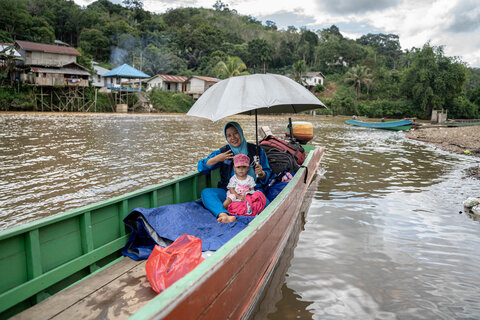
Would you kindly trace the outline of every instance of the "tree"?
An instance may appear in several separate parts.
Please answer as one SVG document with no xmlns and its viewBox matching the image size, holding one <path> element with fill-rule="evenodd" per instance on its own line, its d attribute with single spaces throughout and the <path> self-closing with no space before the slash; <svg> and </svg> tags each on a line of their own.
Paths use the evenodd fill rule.
<svg viewBox="0 0 480 320">
<path fill-rule="evenodd" d="M 14 52 L 15 52 L 13 46 L 5 46 L 3 50 L 0 50 L 0 75 L 1 83 L 3 86 L 3 81 L 7 78 L 9 82 L 12 78 L 9 79 L 12 75 L 15 70 L 16 65 L 17 57 L 15 57 Z"/>
<path fill-rule="evenodd" d="M 248 51 L 250 58 L 250 65 L 255 67 L 259 62 L 263 64 L 263 72 L 266 73 L 266 63 L 272 59 L 271 54 L 273 50 L 272 46 L 265 40 L 257 38 L 248 42 Z"/>
<path fill-rule="evenodd" d="M 265 21 L 266 29 L 273 30 L 277 30 L 277 26 L 275 22 L 270 20 Z"/>
<path fill-rule="evenodd" d="M 31 25 L 31 21 L 32 17 L 26 10 L 25 3 L 24 1 L 10 0 L 3 0 L 1 4 L 0 15 L 0 30 L 3 30 L 9 33 L 14 39 L 18 36 L 22 36 L 28 32 Z"/>
<path fill-rule="evenodd" d="M 324 42 L 327 41 L 334 39 L 343 39 L 343 35 L 340 33 L 339 29 L 336 25 L 332 25 L 331 27 L 324 29 L 318 33 L 320 33 L 320 40 Z"/>
<path fill-rule="evenodd" d="M 302 57 L 305 62 L 309 65 L 315 64 L 314 57 L 314 50 L 317 45 L 319 41 L 318 37 L 315 33 L 304 28 L 302 28 L 299 42 L 298 47 L 298 52 Z"/>
<path fill-rule="evenodd" d="M 44 18 L 40 17 L 32 17 L 32 27 L 30 27 L 27 34 L 25 35 L 27 39 L 34 42 L 47 43 L 53 43 L 55 39 L 55 33 L 54 29 Z"/>
<path fill-rule="evenodd" d="M 359 99 L 362 86 L 363 85 L 367 87 L 367 93 L 369 88 L 373 81 L 372 75 L 367 67 L 357 65 L 345 74 L 346 77 L 344 81 L 353 83 L 352 87 L 356 88 L 356 99 Z"/>
<path fill-rule="evenodd" d="M 150 75 L 154 75 L 159 73 L 163 73 L 167 74 L 172 73 L 183 73 L 187 68 L 186 62 L 182 59 L 177 56 L 169 50 L 168 46 L 161 47 L 159 48 L 151 44 L 149 44 L 143 52 L 143 58 L 144 62 L 143 69 L 144 72 Z"/>
<path fill-rule="evenodd" d="M 226 61 L 219 61 L 216 66 L 215 69 L 217 77 L 223 79 L 241 75 L 245 75 L 250 74 L 246 70 L 247 68 L 243 61 L 238 57 L 232 57 L 228 56 Z"/>
<path fill-rule="evenodd" d="M 303 77 L 305 72 L 306 72 L 306 64 L 304 60 L 299 60 L 295 62 L 292 67 L 293 67 L 294 77 L 295 81 L 303 85 L 305 84 L 304 81 Z"/>
<path fill-rule="evenodd" d="M 215 5 L 214 3 L 213 8 L 217 11 L 226 11 L 230 10 L 228 8 L 228 4 L 223 3 L 221 0 L 216 0 Z"/>
<path fill-rule="evenodd" d="M 406 70 L 401 84 L 403 92 L 419 110 L 423 111 L 423 118 L 429 118 L 433 109 L 440 109 L 444 108 L 455 112 L 452 107 L 456 98 L 462 93 L 464 85 L 466 81 L 466 69 L 464 65 L 454 59 L 443 56 L 443 47 L 433 47 L 428 43 L 423 46 L 422 50 L 416 52 L 410 68 Z"/>
<path fill-rule="evenodd" d="M 384 33 L 377 34 L 373 34 L 369 33 L 369 34 L 363 36 L 356 40 L 357 43 L 364 45 L 368 45 L 374 48 L 378 53 L 387 57 L 387 66 L 391 69 L 396 69 L 397 65 L 397 60 L 401 53 L 401 48 L 399 40 L 399 36 L 394 34 L 382 34 Z"/>
<path fill-rule="evenodd" d="M 123 0 L 122 2 L 125 6 L 127 8 L 133 10 L 138 10 L 143 9 L 143 2 L 140 0 Z"/>
<path fill-rule="evenodd" d="M 110 43 L 108 38 L 100 30 L 94 29 L 84 29 L 80 35 L 79 40 L 80 47 L 84 53 L 89 55 L 98 60 L 105 61 L 109 59 L 110 55 Z"/>
</svg>

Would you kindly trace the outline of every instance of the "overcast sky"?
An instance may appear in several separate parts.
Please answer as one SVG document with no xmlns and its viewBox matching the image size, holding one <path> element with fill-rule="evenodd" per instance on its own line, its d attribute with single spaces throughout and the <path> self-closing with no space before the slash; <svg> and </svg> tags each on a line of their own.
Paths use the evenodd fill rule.
<svg viewBox="0 0 480 320">
<path fill-rule="evenodd" d="M 480 0 L 295 0 L 221 0 L 231 9 L 235 9 L 240 14 L 253 16 L 264 23 L 268 20 L 274 21 L 279 29 L 285 29 L 292 25 L 298 28 L 304 26 L 313 31 L 329 27 L 334 24 L 338 27 L 343 35 L 349 38 L 355 39 L 368 33 L 391 33 L 399 35 L 402 49 L 421 48 L 427 41 L 436 46 L 443 45 L 446 56 L 458 56 L 471 67 L 480 67 Z M 168 8 L 189 7 L 198 7 L 211 8 L 216 0 L 143 0 L 145 10 L 163 14 Z M 74 0 L 78 5 L 86 5 L 94 0 Z"/>
</svg>

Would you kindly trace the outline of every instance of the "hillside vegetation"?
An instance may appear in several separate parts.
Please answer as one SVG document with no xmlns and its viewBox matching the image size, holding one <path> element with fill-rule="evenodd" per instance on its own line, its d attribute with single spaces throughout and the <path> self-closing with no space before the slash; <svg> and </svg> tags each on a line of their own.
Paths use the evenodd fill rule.
<svg viewBox="0 0 480 320">
<path fill-rule="evenodd" d="M 254 17 L 241 15 L 221 1 L 217 1 L 212 9 L 194 8 L 184 8 L 169 10 L 161 15 L 145 11 L 140 0 L 124 0 L 121 5 L 105 0 L 99 0 L 83 8 L 68 0 L 3 0 L 0 9 L 0 42 L 11 42 L 15 39 L 51 43 L 56 39 L 66 42 L 79 49 L 83 55 L 79 62 L 87 67 L 93 59 L 109 69 L 126 62 L 151 75 L 162 73 L 189 76 L 193 74 L 224 78 L 235 74 L 269 72 L 292 75 L 299 79 L 306 71 L 320 71 L 327 77 L 325 87 L 317 86 L 315 90 L 320 99 L 329 106 L 328 112 L 335 114 L 357 114 L 375 117 L 410 117 L 429 118 L 432 109 L 447 109 L 450 118 L 480 118 L 480 70 L 470 68 L 458 58 L 445 56 L 442 48 L 426 43 L 421 48 L 401 49 L 398 35 L 392 34 L 368 34 L 354 40 L 343 37 L 339 29 L 334 25 L 323 30 L 289 27 L 285 30 L 279 30 L 273 21 L 261 22 Z"/>
</svg>

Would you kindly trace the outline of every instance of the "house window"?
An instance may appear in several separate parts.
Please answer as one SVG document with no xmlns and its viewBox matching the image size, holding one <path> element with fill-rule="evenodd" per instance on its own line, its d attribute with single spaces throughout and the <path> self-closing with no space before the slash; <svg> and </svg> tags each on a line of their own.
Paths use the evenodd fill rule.
<svg viewBox="0 0 480 320">
<path fill-rule="evenodd" d="M 43 73 L 42 76 L 44 78 L 46 78 L 46 73 Z"/>
</svg>

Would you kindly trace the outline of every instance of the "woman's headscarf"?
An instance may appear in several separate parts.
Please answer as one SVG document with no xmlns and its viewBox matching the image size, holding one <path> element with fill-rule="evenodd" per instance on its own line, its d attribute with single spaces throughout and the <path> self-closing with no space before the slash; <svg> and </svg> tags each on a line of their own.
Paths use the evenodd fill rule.
<svg viewBox="0 0 480 320">
<path fill-rule="evenodd" d="M 241 153 L 247 155 L 248 155 L 248 153 L 247 142 L 244 136 L 243 131 L 240 125 L 236 122 L 228 122 L 224 127 L 223 131 L 225 139 L 226 139 L 234 155 L 240 154 Z M 237 130 L 240 135 L 241 139 L 241 144 L 237 147 L 232 146 L 228 141 L 226 135 L 226 130 L 228 126 L 229 126 L 232 125 Z M 255 180 L 256 178 L 256 174 L 255 176 L 254 168 L 250 166 L 248 173 L 248 175 L 252 176 Z M 250 159 L 251 162 L 254 159 Z"/>
</svg>

